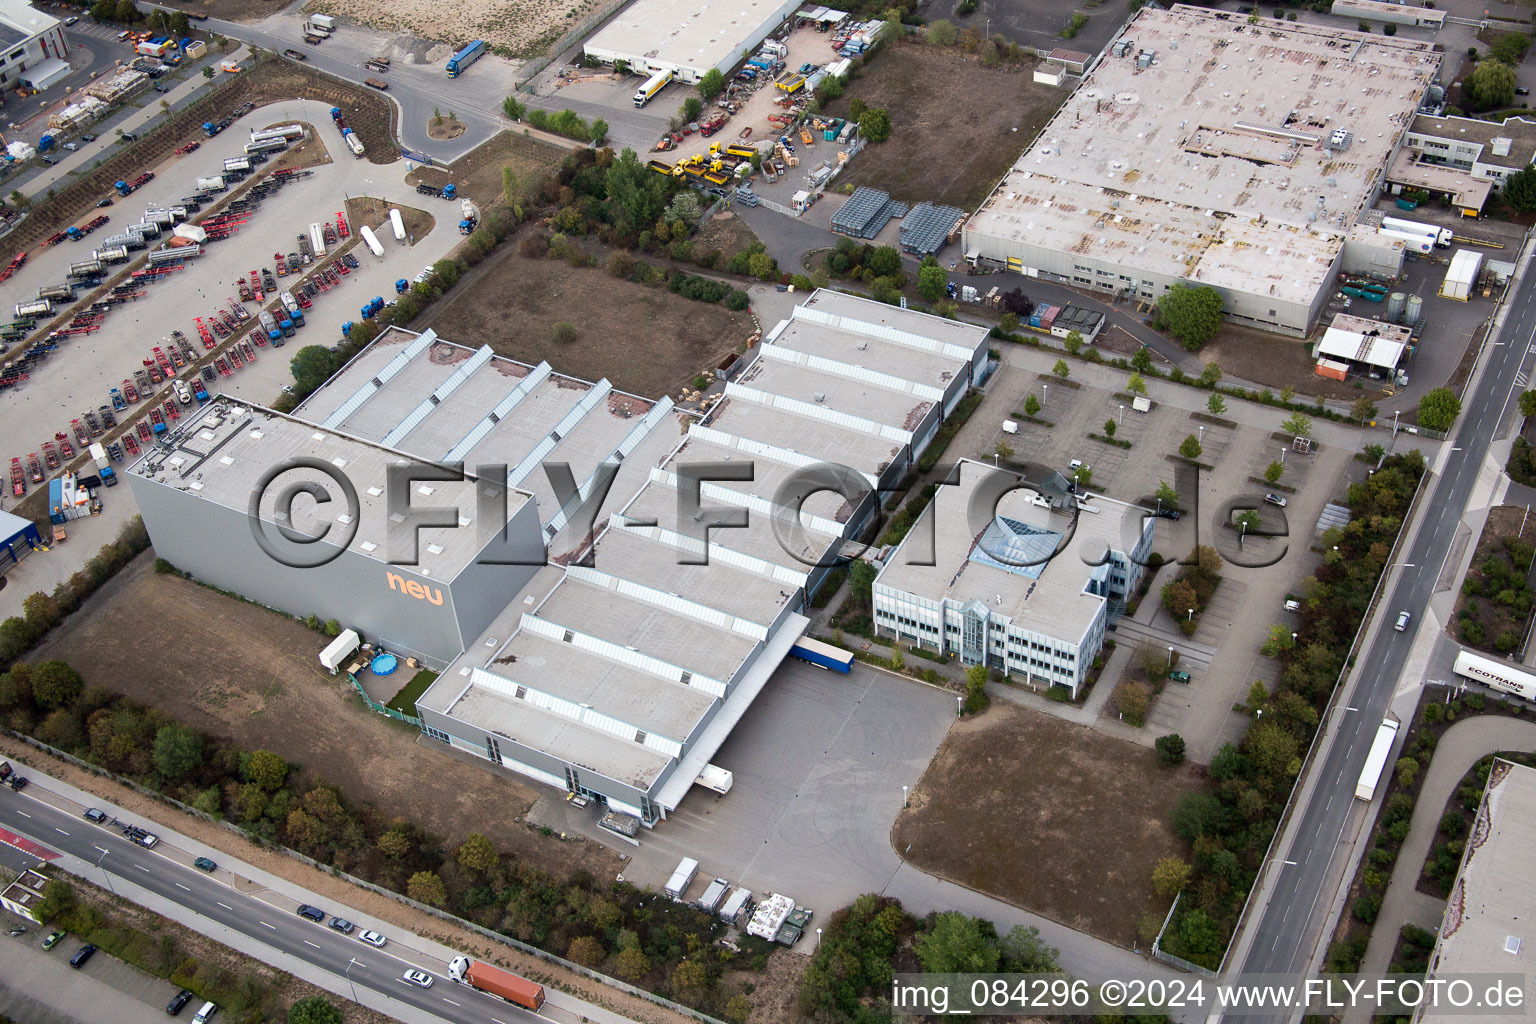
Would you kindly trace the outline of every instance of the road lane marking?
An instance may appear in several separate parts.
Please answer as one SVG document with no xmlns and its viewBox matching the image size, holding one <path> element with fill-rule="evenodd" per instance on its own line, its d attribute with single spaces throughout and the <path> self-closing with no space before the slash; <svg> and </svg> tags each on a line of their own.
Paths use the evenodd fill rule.
<svg viewBox="0 0 1536 1024">
<path fill-rule="evenodd" d="M 68 836 L 69 834 L 68 832 L 62 829 L 55 827 L 55 831 L 63 835 Z"/>
<path fill-rule="evenodd" d="M 275 926 L 272 925 L 264 921 L 259 921 L 260 924 L 272 930 L 276 930 Z"/>
<path fill-rule="evenodd" d="M 149 873 L 150 869 L 141 865 L 134 865 L 135 867 L 144 872 Z"/>
<path fill-rule="evenodd" d="M 233 910 L 233 908 L 217 900 L 215 904 L 227 910 Z"/>
<path fill-rule="evenodd" d="M 32 816 L 28 813 L 24 811 L 18 810 L 17 813 L 22 816 L 30 819 Z"/>
<path fill-rule="evenodd" d="M 176 882 L 175 885 L 185 891 L 191 892 L 190 888 L 182 884 L 183 883 Z"/>
<path fill-rule="evenodd" d="M 321 947 L 317 944 L 305 938 L 304 943 L 313 947 L 313 948 L 320 949 Z"/>
<path fill-rule="evenodd" d="M 504 1024 L 506 1023 L 496 1018 L 490 1018 L 493 1024 Z"/>
<path fill-rule="evenodd" d="M 444 996 L 442 1000 L 458 1008 L 461 1005 L 459 1003 Z"/>
</svg>

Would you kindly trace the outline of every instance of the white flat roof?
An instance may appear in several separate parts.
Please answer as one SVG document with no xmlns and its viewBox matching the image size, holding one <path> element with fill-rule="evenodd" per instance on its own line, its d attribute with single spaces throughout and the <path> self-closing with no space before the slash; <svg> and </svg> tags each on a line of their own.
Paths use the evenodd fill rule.
<svg viewBox="0 0 1536 1024">
<path fill-rule="evenodd" d="M 60 19 L 55 18 L 26 0 L 0 0 L 0 24 L 23 37 L 6 39 L 0 36 L 0 42 L 7 46 L 14 45 L 44 32 L 60 23 Z"/>
<path fill-rule="evenodd" d="M 1128 55 L 1103 59 L 1004 178 L 967 227 L 967 243 L 989 236 L 1087 256 L 1135 270 L 1308 304 L 1315 296 L 1378 176 L 1441 63 L 1432 43 L 1260 17 L 1255 24 L 1232 12 L 1177 5 L 1171 10 L 1141 9 L 1119 38 L 1133 42 Z M 1335 130 L 1352 134 L 1347 148 L 1329 148 Z M 1137 67 L 1142 51 L 1155 54 L 1149 67 Z"/>
<path fill-rule="evenodd" d="M 618 55 L 646 61 L 653 66 L 659 64 L 704 71 L 739 57 L 748 40 L 769 22 L 776 24 L 800 5 L 798 0 L 636 0 L 612 19 L 583 45 L 587 52 Z"/>
<path fill-rule="evenodd" d="M 1389 368 L 1397 367 L 1411 339 L 1412 331 L 1406 327 L 1346 314 L 1338 314 L 1327 329 L 1317 348 L 1317 356 Z"/>
<path fill-rule="evenodd" d="M 960 485 L 941 487 L 907 537 L 935 540 L 931 565 L 907 553 L 907 541 L 896 551 L 878 577 L 879 584 L 929 600 L 944 598 L 960 603 L 980 600 L 992 613 L 1007 616 L 1015 627 L 1069 640 L 1077 640 L 1090 625 L 1104 599 L 1083 590 L 1094 567 L 1108 549 L 1125 551 L 1139 537 L 1146 510 L 1094 494 L 1086 500 L 1087 507 L 1076 515 L 1033 504 L 1037 492 L 1030 489 L 1013 490 L 1002 498 L 991 521 L 971 523 L 968 508 L 978 485 L 994 473 L 994 467 L 966 459 L 960 461 Z M 999 552 L 998 540 L 1018 537 L 1033 555 L 1010 560 L 1035 565 L 1002 564 L 987 555 Z M 983 536 L 995 526 L 1000 530 L 982 547 Z"/>
</svg>

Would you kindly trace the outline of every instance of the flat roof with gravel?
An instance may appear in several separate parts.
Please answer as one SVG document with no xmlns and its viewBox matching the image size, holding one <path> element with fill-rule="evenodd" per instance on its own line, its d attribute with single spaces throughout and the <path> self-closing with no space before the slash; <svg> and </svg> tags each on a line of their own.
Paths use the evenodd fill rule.
<svg viewBox="0 0 1536 1024">
<path fill-rule="evenodd" d="M 1132 269 L 1306 303 L 1314 297 L 1441 61 L 1432 43 L 1260 17 L 1255 22 L 1230 12 L 1177 5 L 1170 10 L 1141 9 L 1119 38 L 1133 42 L 1127 55 L 1102 59 L 1011 169 L 970 223 L 973 232 L 1091 256 Z"/>
</svg>

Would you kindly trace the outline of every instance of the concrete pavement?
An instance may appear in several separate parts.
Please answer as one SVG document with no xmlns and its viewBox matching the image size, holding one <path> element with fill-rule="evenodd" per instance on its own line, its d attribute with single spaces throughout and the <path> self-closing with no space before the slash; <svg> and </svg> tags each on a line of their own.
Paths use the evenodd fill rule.
<svg viewBox="0 0 1536 1024">
<path fill-rule="evenodd" d="M 0 934 L 0 960 L 5 964 L 0 973 L 0 1015 L 19 1024 L 96 1024 L 107 1019 L 117 1024 L 154 1024 L 165 1021 L 164 1007 L 178 990 L 169 983 L 153 977 L 100 951 L 78 971 L 69 965 L 69 959 L 82 944 L 78 937 L 66 937 L 51 951 L 41 950 L 41 938 L 51 930 L 26 920 L 27 932 L 19 937 Z M 23 920 L 15 915 L 5 914 L 6 924 Z"/>
</svg>

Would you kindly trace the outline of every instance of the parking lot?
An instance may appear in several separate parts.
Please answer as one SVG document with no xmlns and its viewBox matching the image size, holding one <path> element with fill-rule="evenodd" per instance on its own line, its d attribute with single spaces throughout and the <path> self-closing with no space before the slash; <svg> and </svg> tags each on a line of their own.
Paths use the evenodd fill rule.
<svg viewBox="0 0 1536 1024">
<path fill-rule="evenodd" d="M 888 839 L 891 825 L 902 806 L 904 785 L 914 787 L 955 718 L 954 695 L 857 664 L 846 676 L 787 658 L 712 762 L 733 772 L 733 788 L 723 798 L 696 786 L 663 825 L 643 835 L 624 877 L 659 890 L 683 856 L 695 857 L 701 865 L 691 896 L 695 896 L 718 875 L 761 894 L 776 890 L 825 916 L 861 893 L 881 890 L 901 865 Z M 570 811 L 562 800 L 545 795 L 529 816 L 533 820 L 575 827 L 607 842 L 613 838 L 595 828 L 596 810 Z"/>
<path fill-rule="evenodd" d="M 64 339 L 23 384 L 0 395 L 0 435 L 9 441 L 0 455 L 8 472 L 10 457 L 25 457 L 84 412 L 110 402 L 109 394 L 178 329 L 186 335 L 199 358 L 204 354 L 194 323 L 237 294 L 232 281 L 256 267 L 272 265 L 272 253 L 294 251 L 296 234 L 315 222 L 335 219 L 348 196 L 373 195 L 407 206 L 423 207 L 437 219 L 433 230 L 416 238 L 414 247 L 395 241 L 386 224 L 378 233 L 386 255 L 377 259 L 358 245 L 359 269 L 313 300 L 306 329 L 281 350 L 257 348 L 257 360 L 209 388 L 269 404 L 292 379 L 287 360 L 304 344 L 335 344 L 341 322 L 357 319 L 360 305 L 376 295 L 392 297 L 396 279 L 411 278 L 459 243 L 457 204 L 419 196 L 404 182 L 405 162 L 383 167 L 343 155 L 314 167 L 312 175 L 271 195 L 236 235 L 216 243 L 162 283 L 147 286 L 144 297 L 108 312 L 99 332 Z M 162 167 L 151 184 L 104 210 L 113 220 L 81 243 L 62 242 L 36 255 L 7 285 L 7 296 L 32 297 L 38 288 L 63 281 L 68 262 L 86 259 L 107 234 L 137 220 L 147 206 L 166 207 L 195 192 L 196 177 L 218 174 L 224 158 L 241 153 L 250 128 L 304 120 L 317 128 L 319 141 L 333 152 L 341 147 L 324 109 L 316 103 L 292 102 L 258 109 L 193 153 Z M 108 513 L 70 528 L 70 544 L 28 559 L 10 574 L 9 584 L 0 595 L 0 615 L 16 614 L 24 596 L 67 578 L 133 511 L 128 487 L 102 492 Z M 120 417 L 146 409 L 142 401 Z M 4 507 L 14 504 L 7 486 Z M 281 288 L 296 278 L 278 278 Z"/>
</svg>

